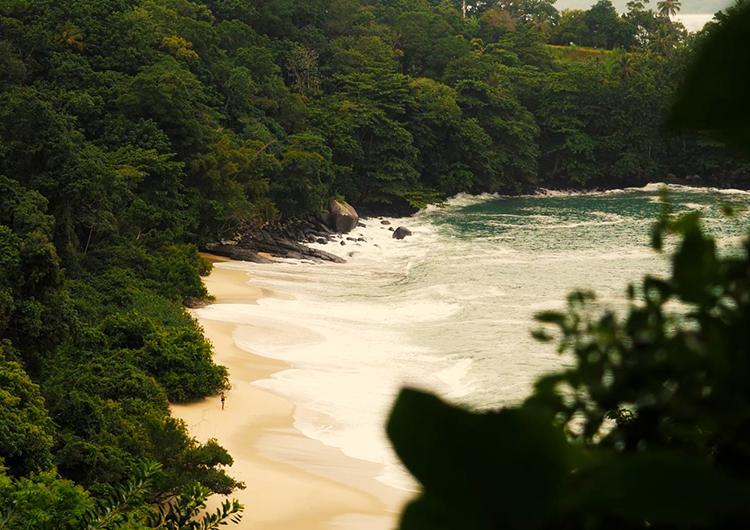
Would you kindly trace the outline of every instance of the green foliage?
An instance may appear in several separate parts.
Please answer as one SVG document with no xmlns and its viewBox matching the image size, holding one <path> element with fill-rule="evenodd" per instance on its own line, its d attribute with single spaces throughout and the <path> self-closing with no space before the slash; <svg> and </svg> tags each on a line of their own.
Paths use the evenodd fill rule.
<svg viewBox="0 0 750 530">
<path fill-rule="evenodd" d="M 211 349 L 209 344 L 192 322 L 186 322 L 181 326 L 157 326 L 152 319 L 136 310 L 132 310 L 107 317 L 95 331 L 106 338 L 103 348 L 120 357 L 128 358 L 134 365 L 159 381 L 164 388 L 171 402 L 181 402 L 193 400 L 215 393 L 226 385 L 226 370 L 217 368 L 211 364 Z"/>
<path fill-rule="evenodd" d="M 57 252 L 51 241 L 53 218 L 45 214 L 47 203 L 40 194 L 25 188 L 16 181 L 0 176 L 0 263 L 2 267 L 0 273 L 0 337 L 11 340 L 31 371 L 35 372 L 39 366 L 41 352 L 57 344 L 58 335 L 66 333 L 69 314 L 65 292 L 62 288 L 62 274 Z"/>
<path fill-rule="evenodd" d="M 624 455 L 604 448 L 587 449 L 567 442 L 562 432 L 555 424 L 550 410 L 531 403 L 503 411 L 479 414 L 450 406 L 429 395 L 406 389 L 398 398 L 388 425 L 388 432 L 400 457 L 421 484 L 423 491 L 404 511 L 400 529 L 591 528 L 671 528 L 692 527 L 747 516 L 746 498 L 749 487 L 689 455 L 654 449 Z"/>
<path fill-rule="evenodd" d="M 50 469 L 52 464 L 53 425 L 49 417 L 38 386 L 32 382 L 20 363 L 13 360 L 10 347 L 7 343 L 0 343 L 0 461 L 4 460 L 7 471 L 16 476 L 23 476 L 33 472 L 42 472 Z"/>
<path fill-rule="evenodd" d="M 149 492 L 151 481 L 158 471 L 160 466 L 150 463 L 140 465 L 134 470 L 131 478 L 116 488 L 109 491 L 106 497 L 102 498 L 96 506 L 86 514 L 82 526 L 88 530 L 102 530 L 112 528 L 139 527 L 138 520 L 144 519 L 148 512 L 143 502 Z"/>
<path fill-rule="evenodd" d="M 748 404 L 741 391 L 750 345 L 745 327 L 748 321 L 748 241 L 735 254 L 719 255 L 714 239 L 701 232 L 696 214 L 673 220 L 665 218 L 655 229 L 654 241 L 658 248 L 667 233 L 678 233 L 682 239 L 673 257 L 672 277 L 666 280 L 647 276 L 638 290 L 631 288 L 631 304 L 627 317 L 621 319 L 608 310 L 599 315 L 592 311 L 593 295 L 578 292 L 570 297 L 568 312 L 539 315 L 541 320 L 557 325 L 561 334 L 560 350 L 572 353 L 577 361 L 576 368 L 540 381 L 539 394 L 565 386 L 571 393 L 546 396 L 560 419 L 568 425 L 575 418 L 574 436 L 584 442 L 610 446 L 620 451 L 633 451 L 648 447 L 667 447 L 691 453 L 700 460 L 722 467 L 736 476 L 745 477 L 750 470 L 750 453 L 744 438 L 749 419 Z M 617 428 L 604 435 L 601 430 L 613 413 L 619 421 Z M 635 291 L 642 293 L 643 302 L 636 302 Z"/>
<path fill-rule="evenodd" d="M 24 10 L 6 9 L 7 45 L 2 54 L 13 79 L 29 81 L 7 85 L 0 111 L 7 129 L 0 131 L 6 153 L 0 171 L 43 193 L 56 220 L 54 240 L 67 267 L 75 268 L 77 257 L 122 236 L 148 239 L 164 232 L 199 243 L 231 236 L 249 224 L 260 224 L 284 216 L 306 215 L 320 207 L 320 198 L 343 193 L 359 206 L 388 208 L 405 202 L 407 193 L 430 188 L 443 196 L 464 191 L 519 191 L 540 182 L 550 185 L 618 185 L 645 181 L 669 173 L 682 176 L 699 172 L 712 176 L 728 168 L 720 149 L 710 148 L 711 164 L 701 164 L 697 155 L 686 164 L 685 153 L 706 150 L 701 143 L 683 138 L 681 143 L 664 141 L 658 128 L 629 123 L 622 103 L 656 110 L 643 114 L 657 117 L 667 106 L 666 96 L 680 66 L 679 52 L 688 45 L 681 26 L 639 4 L 621 16 L 604 0 L 587 11 L 558 13 L 551 1 L 469 2 L 469 18 L 461 18 L 461 3 L 431 2 L 404 4 L 342 0 L 299 6 L 285 0 L 265 1 L 262 8 L 235 2 L 182 1 L 166 4 L 144 0 L 130 3 L 81 3 L 69 14 L 45 0 L 32 0 Z M 639 75 L 621 79 L 603 93 L 589 94 L 590 85 L 575 87 L 575 96 L 596 107 L 596 122 L 611 126 L 575 133 L 592 166 L 604 167 L 599 182 L 576 162 L 581 148 L 559 149 L 535 130 L 557 104 L 556 76 L 577 75 L 579 66 L 553 61 L 554 55 L 571 56 L 568 50 L 550 53 L 544 42 L 627 49 L 639 55 L 634 69 Z M 421 112 L 410 112 L 411 90 L 426 78 L 461 93 L 461 83 L 481 82 L 496 101 L 485 104 L 485 112 L 499 112 L 500 123 L 460 103 L 458 113 L 425 125 Z M 607 59 L 586 66 L 592 76 L 612 77 Z M 299 134 L 323 138 L 311 151 L 298 149 Z M 584 124 L 591 118 L 585 104 L 570 117 Z M 452 151 L 433 163 L 436 141 Z M 635 128 L 642 141 L 611 136 Z M 550 103 L 541 107 L 536 101 L 539 88 L 546 91 Z M 518 81 L 536 73 L 540 87 Z M 667 59 L 661 62 L 644 60 L 646 51 Z M 658 79 L 647 91 L 637 80 Z M 553 150 L 554 160 L 538 159 Z M 632 146 L 626 154 L 618 156 L 624 145 Z"/>
<path fill-rule="evenodd" d="M 276 203 L 285 211 L 294 211 L 307 216 L 322 211 L 334 178 L 334 170 L 332 158 L 332 152 L 320 135 L 308 133 L 302 133 L 288 137 L 287 145 L 281 159 L 281 171 L 278 179 L 272 182 L 271 191 Z"/>
<path fill-rule="evenodd" d="M 11 530 L 79 530 L 87 513 L 92 509 L 93 503 L 85 491 L 68 480 L 64 480 L 51 471 L 46 471 L 23 478 L 13 479 L 6 475 L 4 467 L 0 466 L 0 528 Z"/>
<path fill-rule="evenodd" d="M 15 480 L 6 476 L 4 468 L 0 467 L 0 528 L 17 530 L 93 530 L 98 529 L 127 530 L 142 529 L 185 530 L 214 530 L 231 523 L 239 523 L 244 508 L 236 501 L 226 501 L 213 512 L 205 512 L 206 500 L 212 491 L 195 482 L 188 483 L 179 494 L 169 499 L 153 499 L 154 486 L 161 473 L 161 465 L 145 462 L 133 467 L 131 477 L 119 484 L 112 486 L 95 501 L 83 489 L 68 481 L 60 479 L 54 472 L 46 472 Z"/>
<path fill-rule="evenodd" d="M 159 507 L 158 515 L 152 518 L 150 522 L 151 528 L 169 530 L 215 530 L 230 523 L 235 524 L 240 523 L 243 506 L 237 501 L 224 501 L 221 506 L 212 513 L 204 513 L 209 491 L 194 484 L 179 496 L 174 503 Z"/>
<path fill-rule="evenodd" d="M 169 8 L 156 3 L 82 2 L 62 12 L 53 2 L 38 1 L 0 6 L 4 59 L 14 73 L 0 89 L 0 171 L 9 177 L 0 177 L 0 335 L 2 342 L 2 410 L 0 451 L 16 492 L 58 488 L 62 503 L 70 487 L 51 471 L 54 464 L 64 479 L 72 479 L 96 494 L 128 477 L 137 459 L 164 462 L 158 485 L 149 495 L 175 495 L 187 484 L 199 482 L 213 491 L 228 493 L 238 485 L 217 467 L 232 461 L 216 444 L 200 446 L 169 418 L 167 399 L 190 400 L 212 394 L 225 385 L 226 371 L 212 363 L 210 346 L 181 304 L 204 299 L 207 294 L 199 276 L 207 270 L 196 249 L 199 198 L 209 196 L 211 190 L 190 188 L 190 160 L 179 153 L 215 146 L 215 92 L 205 95 L 201 69 L 190 70 L 208 47 L 188 21 L 201 25 L 209 19 L 206 9 L 189 2 L 177 2 Z M 76 508 L 41 502 L 34 513 L 18 504 L 9 513 L 11 527 L 28 518 L 28 528 L 80 528 Z M 251 179 L 241 193 L 258 196 Z M 217 216 L 204 230 L 224 221 Z M 163 453 L 167 438 L 173 453 Z"/>
<path fill-rule="evenodd" d="M 82 522 L 82 527 L 88 530 L 107 529 L 133 529 L 137 528 L 167 530 L 215 530 L 230 523 L 238 524 L 244 507 L 236 501 L 225 501 L 214 513 L 203 513 L 206 506 L 206 501 L 211 492 L 197 483 L 188 484 L 179 495 L 167 501 L 144 506 L 145 501 L 160 470 L 160 465 L 151 463 L 143 463 L 136 468 L 131 479 L 111 490 L 105 498 L 101 499 L 98 505 L 86 513 Z"/>
</svg>

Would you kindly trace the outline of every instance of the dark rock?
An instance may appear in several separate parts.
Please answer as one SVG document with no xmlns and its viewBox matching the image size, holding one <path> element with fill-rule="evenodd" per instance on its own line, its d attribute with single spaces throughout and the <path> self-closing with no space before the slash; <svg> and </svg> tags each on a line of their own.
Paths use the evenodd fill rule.
<svg viewBox="0 0 750 530">
<path fill-rule="evenodd" d="M 340 233 L 347 233 L 357 226 L 359 219 L 359 217 L 356 211 L 352 206 L 345 202 L 341 202 L 335 199 L 331 199 L 329 206 L 330 215 L 329 218 L 329 225 Z"/>
<path fill-rule="evenodd" d="M 309 247 L 300 242 L 326 244 L 334 237 L 333 232 L 318 220 L 314 219 L 293 219 L 280 223 L 272 223 L 256 228 L 248 228 L 239 239 L 236 245 L 215 244 L 208 247 L 210 253 L 212 248 L 218 247 L 222 254 L 230 258 L 266 263 L 271 262 L 258 254 L 267 254 L 271 256 L 294 259 L 309 259 L 315 261 L 326 261 L 345 264 L 345 260 L 335 255 Z"/>
<path fill-rule="evenodd" d="M 340 264 L 346 263 L 346 260 L 335 255 L 321 250 L 314 251 L 314 256 L 325 261 L 328 261 Z"/>
<path fill-rule="evenodd" d="M 254 233 L 244 235 L 238 246 L 248 251 L 255 253 L 263 252 L 274 256 L 295 259 L 309 258 L 338 263 L 345 263 L 345 260 L 332 254 L 319 250 L 311 248 L 280 235 L 276 238 L 268 241 L 264 238 L 256 238 Z M 323 242 L 328 242 L 324 238 Z"/>
<path fill-rule="evenodd" d="M 331 230 L 330 229 L 325 223 L 320 223 L 320 222 L 316 224 L 317 229 L 322 233 L 327 234 L 331 234 Z"/>
<path fill-rule="evenodd" d="M 404 199 L 400 200 L 396 200 L 387 206 L 380 205 L 373 207 L 361 206 L 358 210 L 358 212 L 362 218 L 407 217 L 416 213 L 419 209 L 412 206 Z"/>
<path fill-rule="evenodd" d="M 381 225 L 391 225 L 391 222 L 387 220 L 382 220 L 381 223 Z"/>
<path fill-rule="evenodd" d="M 205 250 L 209 253 L 228 258 L 240 261 L 244 261 L 265 264 L 273 263 L 273 261 L 267 258 L 258 255 L 255 251 L 243 248 L 236 245 L 212 244 L 207 244 Z"/>
<path fill-rule="evenodd" d="M 347 237 L 346 240 L 349 241 L 357 241 L 357 238 L 351 237 Z"/>
<path fill-rule="evenodd" d="M 328 226 L 332 225 L 332 221 L 330 212 L 325 211 L 318 213 L 318 219 L 322 225 L 327 227 Z"/>
<path fill-rule="evenodd" d="M 345 246 L 346 244 L 346 242 L 345 241 L 341 241 L 340 244 L 341 246 Z"/>
<path fill-rule="evenodd" d="M 396 231 L 395 230 L 393 227 L 389 227 L 388 230 L 392 232 Z"/>
<path fill-rule="evenodd" d="M 360 222 L 358 222 L 357 225 L 357 227 L 366 228 L 366 225 L 364 223 Z"/>
<path fill-rule="evenodd" d="M 404 239 L 405 237 L 413 235 L 412 234 L 412 233 L 408 228 L 401 226 L 396 229 L 393 234 L 393 238 L 400 240 Z"/>
</svg>

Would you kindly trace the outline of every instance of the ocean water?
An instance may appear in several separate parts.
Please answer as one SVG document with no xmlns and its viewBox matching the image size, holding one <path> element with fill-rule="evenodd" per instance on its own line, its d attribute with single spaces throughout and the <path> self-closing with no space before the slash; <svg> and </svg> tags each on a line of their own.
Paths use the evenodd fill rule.
<svg viewBox="0 0 750 530">
<path fill-rule="evenodd" d="M 622 307 L 626 285 L 646 273 L 667 273 L 669 264 L 667 257 L 654 253 L 649 246 L 649 231 L 660 208 L 660 184 L 642 188 L 587 194 L 546 193 L 527 197 L 457 196 L 442 207 L 431 207 L 408 219 L 370 219 L 352 235 L 367 237 L 367 243 L 330 244 L 320 247 L 348 258 L 346 265 L 286 261 L 269 265 L 249 264 L 221 265 L 250 271 L 252 283 L 275 293 L 254 305 L 216 305 L 203 309 L 200 316 L 253 324 L 259 331 L 234 337 L 240 347 L 257 354 L 285 361 L 292 367 L 254 384 L 290 399 L 296 404 L 295 425 L 301 432 L 350 456 L 383 465 L 380 481 L 397 488 L 413 490 L 415 486 L 399 464 L 385 437 L 383 426 L 396 393 L 405 385 L 428 389 L 450 400 L 482 409 L 512 404 L 526 397 L 539 374 L 561 368 L 567 360 L 557 355 L 553 345 L 539 344 L 530 335 L 536 311 L 563 307 L 566 294 L 575 289 L 594 289 L 602 305 Z M 738 242 L 749 225 L 747 211 L 729 220 L 720 213 L 723 203 L 741 209 L 750 206 L 749 192 L 708 190 L 669 186 L 676 211 L 701 211 L 707 226 L 726 247 Z M 381 220 L 410 228 L 415 235 L 398 242 Z"/>
</svg>

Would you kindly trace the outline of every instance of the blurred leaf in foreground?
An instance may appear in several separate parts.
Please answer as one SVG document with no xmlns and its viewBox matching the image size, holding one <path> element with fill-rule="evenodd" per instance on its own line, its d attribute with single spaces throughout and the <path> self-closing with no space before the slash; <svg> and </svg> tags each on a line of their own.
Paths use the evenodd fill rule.
<svg viewBox="0 0 750 530">
<path fill-rule="evenodd" d="M 677 94 L 677 98 L 667 122 L 670 127 L 680 129 L 693 129 L 707 131 L 727 142 L 750 152 L 750 58 L 750 4 L 737 3 L 731 10 L 732 14 L 711 25 L 707 35 L 699 46 L 697 54 Z"/>
</svg>

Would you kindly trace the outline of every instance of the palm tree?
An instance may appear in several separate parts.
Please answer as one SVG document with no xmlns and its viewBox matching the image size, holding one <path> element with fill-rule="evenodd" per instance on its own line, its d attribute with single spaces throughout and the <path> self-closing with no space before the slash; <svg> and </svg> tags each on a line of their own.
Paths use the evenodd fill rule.
<svg viewBox="0 0 750 530">
<path fill-rule="evenodd" d="M 634 72 L 634 64 L 633 55 L 626 53 L 622 53 L 617 59 L 615 64 L 616 64 L 620 74 L 621 78 L 626 79 L 630 78 Z"/>
<path fill-rule="evenodd" d="M 671 17 L 675 15 L 680 11 L 681 5 L 680 0 L 660 0 L 657 5 L 658 12 L 660 16 L 667 18 Z"/>
<path fill-rule="evenodd" d="M 631 0 L 627 2 L 626 6 L 629 12 L 633 12 L 642 11 L 645 9 L 645 6 L 648 2 L 648 0 Z"/>
</svg>

